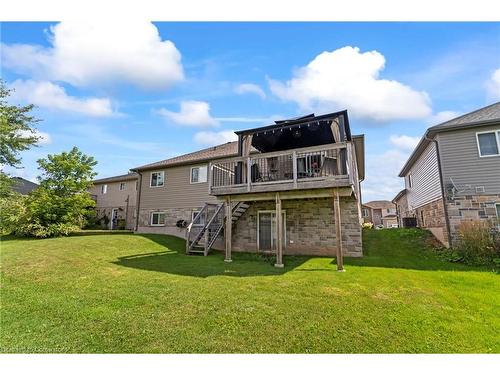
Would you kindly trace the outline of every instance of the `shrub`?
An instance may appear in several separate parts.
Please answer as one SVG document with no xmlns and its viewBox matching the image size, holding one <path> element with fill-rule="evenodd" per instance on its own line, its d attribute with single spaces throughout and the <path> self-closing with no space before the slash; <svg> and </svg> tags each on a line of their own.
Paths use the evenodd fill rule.
<svg viewBox="0 0 500 375">
<path fill-rule="evenodd" d="M 27 236 L 39 238 L 55 237 L 62 236 L 66 236 L 72 233 L 80 230 L 80 226 L 68 223 L 56 223 L 43 225 L 34 221 L 33 223 L 26 223 L 18 227 L 16 231 L 17 235 Z"/>
<path fill-rule="evenodd" d="M 362 228 L 367 229 L 372 229 L 373 227 L 373 223 L 369 222 L 365 223 L 363 223 L 362 226 Z"/>
<path fill-rule="evenodd" d="M 26 197 L 20 194 L 16 193 L 12 193 L 8 196 L 2 197 L 0 199 L 0 234 L 3 235 L 14 233 L 22 221 L 26 214 Z"/>
<path fill-rule="evenodd" d="M 464 222 L 459 226 L 459 242 L 455 250 L 465 263 L 480 264 L 493 263 L 495 259 L 500 258 L 500 242 L 496 233 L 495 235 L 495 226 L 490 222 L 477 220 Z"/>
</svg>

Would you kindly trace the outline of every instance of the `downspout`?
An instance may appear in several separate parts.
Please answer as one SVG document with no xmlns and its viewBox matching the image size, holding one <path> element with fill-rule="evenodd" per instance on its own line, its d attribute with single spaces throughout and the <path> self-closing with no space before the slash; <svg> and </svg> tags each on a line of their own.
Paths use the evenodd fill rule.
<svg viewBox="0 0 500 375">
<path fill-rule="evenodd" d="M 443 204 L 445 218 L 445 222 L 447 230 L 449 248 L 452 244 L 451 239 L 451 228 L 448 214 L 446 194 L 444 185 L 444 181 L 442 171 L 439 147 L 438 141 L 433 138 L 428 138 L 426 134 L 424 137 L 425 139 L 434 143 L 436 148 L 436 152 L 438 169 L 440 181 L 441 189 Z"/>
<path fill-rule="evenodd" d="M 137 194 L 136 214 L 135 228 L 135 232 L 139 231 L 138 230 L 139 219 L 140 211 L 140 202 L 142 186 L 142 176 L 141 172 L 137 171 L 135 172 L 138 173 L 139 177 L 139 181 L 138 185 Z"/>
</svg>

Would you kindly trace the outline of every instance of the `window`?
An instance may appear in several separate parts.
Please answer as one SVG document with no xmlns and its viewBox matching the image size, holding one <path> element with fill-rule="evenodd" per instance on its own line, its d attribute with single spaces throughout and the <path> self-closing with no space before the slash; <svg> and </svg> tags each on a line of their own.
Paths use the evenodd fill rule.
<svg viewBox="0 0 500 375">
<path fill-rule="evenodd" d="M 121 182 L 119 188 L 120 192 L 121 191 L 125 190 L 126 184 L 125 182 Z"/>
<path fill-rule="evenodd" d="M 103 184 L 105 185 L 101 185 L 101 194 L 106 194 L 107 192 L 107 184 Z"/>
<path fill-rule="evenodd" d="M 204 215 L 203 215 L 197 219 L 195 223 L 195 219 L 197 215 L 198 215 L 200 211 L 198 210 L 193 210 L 192 212 L 192 216 L 191 221 L 193 222 L 193 226 L 204 226 L 205 222 L 205 218 Z"/>
<path fill-rule="evenodd" d="M 480 157 L 495 156 L 500 155 L 500 130 L 498 131 L 492 131 L 488 132 L 476 133 L 478 148 Z"/>
<path fill-rule="evenodd" d="M 200 183 L 207 182 L 207 167 L 206 165 L 204 166 L 192 167 L 191 170 L 190 184 L 196 183 Z"/>
<path fill-rule="evenodd" d="M 408 176 L 408 186 L 410 189 L 413 185 L 412 175 L 410 173 Z"/>
<path fill-rule="evenodd" d="M 163 212 L 152 212 L 151 215 L 151 226 L 164 226 L 165 224 L 165 213 Z"/>
<path fill-rule="evenodd" d="M 362 211 L 363 217 L 368 217 L 369 215 L 368 209 L 367 208 L 363 208 Z"/>
<path fill-rule="evenodd" d="M 496 206 L 496 211 L 497 217 L 500 221 L 500 203 L 497 203 Z"/>
<path fill-rule="evenodd" d="M 162 171 L 160 172 L 151 172 L 151 176 L 150 185 L 152 187 L 160 187 L 164 186 L 164 172 Z"/>
</svg>

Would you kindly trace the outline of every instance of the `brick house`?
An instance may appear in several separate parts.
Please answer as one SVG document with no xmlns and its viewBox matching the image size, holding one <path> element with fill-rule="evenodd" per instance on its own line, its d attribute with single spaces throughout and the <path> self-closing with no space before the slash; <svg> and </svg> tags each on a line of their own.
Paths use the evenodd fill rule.
<svg viewBox="0 0 500 375">
<path fill-rule="evenodd" d="M 362 217 L 364 223 L 373 223 L 375 227 L 382 225 L 386 228 L 391 228 L 398 225 L 397 217 L 396 212 L 396 207 L 394 203 L 390 201 L 384 200 L 379 200 L 375 201 L 372 201 L 362 204 Z"/>
<path fill-rule="evenodd" d="M 362 256 L 360 184 L 364 177 L 364 135 L 351 135 L 347 110 L 320 116 L 311 115 L 277 122 L 268 126 L 235 132 L 239 140 L 173 158 L 133 168 L 138 175 L 137 213 L 135 231 L 143 233 L 162 233 L 187 238 L 186 252 L 190 254 L 199 253 L 206 255 L 212 247 L 226 250 L 226 261 L 231 261 L 231 251 L 270 253 L 276 254 L 276 266 L 282 266 L 282 254 L 322 255 L 342 257 L 342 255 Z"/>
<path fill-rule="evenodd" d="M 458 230 L 461 223 L 465 221 L 477 220 L 488 221 L 494 226 L 500 216 L 500 102 L 499 102 L 429 128 L 418 144 L 399 174 L 405 181 L 405 193 L 398 197 L 401 207 L 407 206 L 407 215 L 415 217 L 418 226 L 429 229 L 445 246 L 452 246 L 458 241 Z"/>
</svg>

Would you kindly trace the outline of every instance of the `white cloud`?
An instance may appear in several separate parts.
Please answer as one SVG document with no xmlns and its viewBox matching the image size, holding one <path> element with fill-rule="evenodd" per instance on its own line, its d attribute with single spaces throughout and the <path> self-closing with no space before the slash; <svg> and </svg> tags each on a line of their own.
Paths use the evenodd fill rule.
<svg viewBox="0 0 500 375">
<path fill-rule="evenodd" d="M 46 145 L 52 143 L 52 140 L 49 134 L 45 132 L 43 132 L 37 129 L 33 129 L 35 130 L 32 132 L 24 130 L 20 131 L 19 132 L 20 135 L 24 137 L 29 137 L 34 136 L 38 137 L 37 145 Z"/>
<path fill-rule="evenodd" d="M 45 48 L 40 46 L 23 44 L 2 45 L 2 58 L 4 67 L 10 68 L 22 73 L 27 73 L 44 80 L 53 80 L 64 81 L 76 86 L 84 86 L 121 81 L 125 81 L 143 88 L 162 89 L 184 79 L 181 54 L 170 40 L 162 40 L 156 27 L 150 22 L 123 20 L 118 17 L 113 21 L 108 20 L 102 21 L 63 21 L 50 28 L 48 39 L 52 47 Z"/>
<path fill-rule="evenodd" d="M 500 100 L 500 68 L 497 68 L 492 74 L 488 82 L 487 83 L 488 96 L 493 100 Z"/>
<path fill-rule="evenodd" d="M 12 94 L 12 98 L 28 102 L 40 107 L 55 110 L 70 112 L 74 112 L 96 117 L 107 117 L 117 115 L 112 111 L 111 102 L 108 98 L 80 98 L 71 96 L 67 94 L 64 88 L 60 86 L 47 81 L 34 81 L 30 80 L 26 81 L 20 80 L 16 80 L 11 85 L 14 90 Z"/>
<path fill-rule="evenodd" d="M 442 111 L 433 115 L 428 118 L 427 123 L 431 125 L 437 125 L 457 117 L 460 116 L 460 112 L 450 111 Z"/>
<path fill-rule="evenodd" d="M 231 130 L 226 131 L 221 131 L 217 132 L 203 131 L 199 132 L 194 135 L 194 139 L 196 143 L 209 146 L 219 145 L 225 143 L 235 141 L 238 139 L 236 134 Z"/>
<path fill-rule="evenodd" d="M 411 151 L 416 147 L 420 140 L 420 137 L 415 137 L 404 135 L 391 135 L 390 138 L 390 143 L 396 147 L 397 148 L 401 150 Z"/>
<path fill-rule="evenodd" d="M 366 159 L 367 178 L 362 183 L 363 201 L 377 200 L 381 199 L 386 200 L 391 200 L 404 186 L 403 179 L 398 177 L 399 172 L 409 156 L 410 152 L 406 151 L 392 149 L 379 154 L 367 154 Z"/>
<path fill-rule="evenodd" d="M 179 125 L 182 125 L 196 127 L 211 127 L 218 126 L 219 122 L 210 115 L 210 106 L 207 102 L 199 101 L 182 101 L 180 105 L 180 112 L 175 112 L 162 108 L 155 112 L 167 120 Z"/>
<path fill-rule="evenodd" d="M 238 94 L 245 94 L 250 93 L 255 94 L 263 99 L 267 98 L 265 93 L 260 86 L 257 85 L 252 83 L 244 83 L 237 86 L 236 85 L 235 92 Z"/>
<path fill-rule="evenodd" d="M 304 110 L 319 109 L 323 110 L 348 109 L 354 116 L 379 121 L 424 118 L 431 114 L 430 101 L 427 93 L 415 90 L 397 81 L 378 78 L 381 72 L 385 67 L 385 58 L 381 53 L 374 51 L 361 53 L 359 48 L 347 46 L 330 52 L 323 52 L 317 56 L 305 66 L 300 68 L 295 71 L 292 78 L 284 83 L 276 80 L 269 80 L 270 88 L 273 93 L 283 100 L 296 102 Z"/>
</svg>

